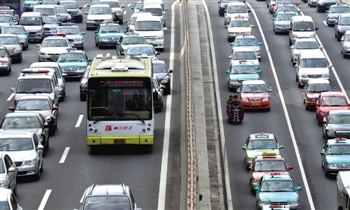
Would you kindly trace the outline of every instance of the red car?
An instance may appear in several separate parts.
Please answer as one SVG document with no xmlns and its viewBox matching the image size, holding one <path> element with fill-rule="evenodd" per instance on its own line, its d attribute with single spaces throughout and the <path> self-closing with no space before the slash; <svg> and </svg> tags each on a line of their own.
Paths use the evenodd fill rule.
<svg viewBox="0 0 350 210">
<path fill-rule="evenodd" d="M 1 46 L 0 47 L 0 72 L 5 72 L 6 75 L 9 75 L 11 71 L 11 66 L 12 60 L 8 51 L 5 47 Z"/>
<path fill-rule="evenodd" d="M 50 135 L 54 135 L 54 134 L 57 129 L 57 125 L 58 107 L 54 105 L 53 101 L 52 100 L 49 96 L 35 95 L 33 96 L 25 96 L 21 97 L 19 101 L 17 103 L 16 107 L 9 107 L 9 110 L 16 112 L 39 112 L 45 119 L 50 118 L 49 125 L 49 133 Z"/>
<path fill-rule="evenodd" d="M 322 92 L 316 102 L 316 118 L 318 121 L 319 125 L 322 125 L 323 121 L 323 117 L 331 110 L 346 110 L 350 109 L 350 104 L 346 97 L 344 93 L 337 91 L 332 91 L 328 92 Z"/>
<path fill-rule="evenodd" d="M 257 186 L 259 181 L 263 175 L 268 174 L 268 175 L 272 173 L 273 172 L 278 172 L 283 175 L 285 174 L 289 175 L 289 170 L 293 170 L 293 166 L 288 166 L 285 161 L 283 157 L 274 153 L 263 153 L 263 155 L 261 156 L 257 156 L 257 157 L 253 159 L 252 164 L 248 167 L 249 171 L 250 182 L 252 194 L 256 192 L 252 189 Z"/>
<path fill-rule="evenodd" d="M 242 105 L 245 110 L 261 109 L 269 111 L 270 109 L 270 97 L 269 92 L 273 91 L 272 90 L 271 88 L 268 88 L 263 80 L 246 80 L 242 82 L 241 87 L 236 92 L 240 92 L 240 96 Z"/>
</svg>

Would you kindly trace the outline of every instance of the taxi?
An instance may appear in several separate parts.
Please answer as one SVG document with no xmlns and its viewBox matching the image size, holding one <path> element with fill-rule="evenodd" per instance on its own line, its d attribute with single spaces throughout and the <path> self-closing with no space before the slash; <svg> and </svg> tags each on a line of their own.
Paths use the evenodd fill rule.
<svg viewBox="0 0 350 210">
<path fill-rule="evenodd" d="M 350 6 L 342 2 L 339 2 L 334 5 L 331 5 L 329 9 L 329 10 L 326 11 L 327 16 L 326 17 L 326 24 L 329 26 L 334 26 L 340 13 L 349 13 L 350 11 Z"/>
<path fill-rule="evenodd" d="M 258 41 L 256 37 L 254 35 L 246 34 L 241 34 L 243 35 L 238 35 L 232 43 L 230 43 L 231 48 L 231 52 L 232 52 L 237 49 L 253 49 L 260 62 L 261 58 L 261 46 L 263 43 Z"/>
<path fill-rule="evenodd" d="M 338 91 L 331 91 L 327 92 L 322 92 L 316 102 L 316 118 L 318 121 L 319 125 L 322 125 L 324 116 L 331 110 L 349 110 L 350 108 L 350 104 L 347 99 L 346 95 L 342 92 Z"/>
<path fill-rule="evenodd" d="M 57 28 L 57 33 L 60 34 L 65 34 L 65 35 L 69 42 L 71 47 L 73 47 L 79 49 L 84 50 L 84 38 L 85 32 L 80 30 L 79 26 L 69 23 L 65 23 L 67 24 L 63 24 Z"/>
<path fill-rule="evenodd" d="M 253 49 L 243 48 L 244 49 L 240 48 L 241 49 L 234 49 L 228 57 L 229 60 L 230 58 L 231 64 L 239 64 L 241 60 L 246 60 L 246 61 L 254 63 L 254 66 L 255 64 L 256 68 L 259 68 L 260 64 L 259 58 L 258 56 Z"/>
<path fill-rule="evenodd" d="M 7 14 L 4 14 L 0 9 L 0 27 L 6 26 L 17 25 L 18 23 L 11 15 Z"/>
<path fill-rule="evenodd" d="M 124 33 L 124 29 L 118 24 L 111 23 L 107 23 L 105 24 L 100 24 L 98 29 L 95 32 L 95 46 L 99 48 L 100 49 L 103 47 L 116 47 L 117 43 L 117 41 Z"/>
<path fill-rule="evenodd" d="M 254 191 L 256 191 L 256 201 L 258 209 L 262 209 L 263 206 L 268 205 L 287 205 L 291 209 L 300 209 L 300 202 L 299 191 L 302 190 L 302 187 L 296 185 L 294 181 L 290 175 L 283 175 L 279 172 L 273 172 L 268 175 L 264 175 L 260 180 L 257 186 L 258 187 L 254 187 Z"/>
<path fill-rule="evenodd" d="M 65 38 L 66 34 L 56 34 L 56 36 L 51 35 L 47 34 L 48 35 L 50 35 L 43 39 L 42 43 L 37 45 L 39 49 L 38 54 L 38 60 L 39 62 L 46 61 L 57 61 L 58 57 L 61 52 L 65 52 L 66 50 L 71 48 L 71 47 L 67 38 Z"/>
<path fill-rule="evenodd" d="M 303 38 L 299 39 L 296 39 L 293 45 L 290 47 L 291 51 L 291 60 L 294 66 L 297 61 L 298 55 L 303 52 L 307 52 L 311 54 L 316 53 L 318 53 L 323 50 L 323 46 L 320 46 L 318 42 L 315 38 Z"/>
<path fill-rule="evenodd" d="M 8 6 L 0 6 L 0 13 L 3 14 L 8 14 L 12 16 L 12 17 L 17 23 L 18 25 L 19 20 L 19 16 L 16 11 L 17 10 L 12 9 Z"/>
<path fill-rule="evenodd" d="M 293 166 L 288 166 L 284 159 L 281 155 L 277 155 L 274 153 L 270 153 L 264 152 L 261 156 L 257 156 L 257 157 L 253 159 L 252 164 L 248 167 L 249 173 L 251 190 L 254 195 L 255 191 L 253 189 L 255 188 L 263 175 L 267 175 L 271 173 L 272 172 L 278 172 L 283 175 L 285 174 L 289 175 L 289 170 L 293 170 Z"/>
<path fill-rule="evenodd" d="M 345 58 L 350 55 L 350 30 L 349 30 L 345 32 L 344 33 L 344 34 L 341 39 L 341 53 L 342 53 L 344 58 Z"/>
<path fill-rule="evenodd" d="M 273 133 L 267 133 L 262 132 L 258 133 L 254 133 L 249 135 L 242 149 L 244 151 L 245 159 L 245 164 L 247 169 L 252 163 L 254 158 L 261 155 L 265 152 L 269 153 L 273 153 L 277 155 L 280 155 L 280 149 L 282 149 L 285 147 L 282 145 L 280 145 L 275 137 Z"/>
<path fill-rule="evenodd" d="M 88 57 L 84 51 L 72 49 L 68 49 L 67 51 L 60 53 L 60 54 L 57 61 L 63 71 L 62 74 L 65 75 L 65 78 L 82 78 L 83 75 L 87 67 L 90 63 L 92 59 Z"/>
<path fill-rule="evenodd" d="M 57 31 L 58 26 L 59 28 L 59 22 L 56 16 L 42 16 L 44 24 L 43 23 L 43 27 L 44 33 L 56 33 Z"/>
<path fill-rule="evenodd" d="M 144 36 L 141 36 L 137 34 L 131 33 L 126 33 L 128 34 L 123 34 L 117 41 L 116 47 L 117 55 L 125 55 L 125 53 L 130 46 L 135 45 L 150 44 L 152 43 L 148 43 Z"/>
<path fill-rule="evenodd" d="M 340 171 L 346 170 L 350 170 L 350 139 L 342 138 L 337 138 L 333 139 L 329 139 L 325 145 L 324 145 L 320 154 L 321 154 L 322 164 L 322 168 L 324 169 L 326 177 L 333 175 L 338 175 L 336 174 Z"/>
<path fill-rule="evenodd" d="M 316 104 L 316 102 L 321 92 L 326 92 L 331 91 L 333 90 L 330 84 L 329 80 L 323 79 L 310 79 L 305 85 L 302 92 L 303 104 L 305 104 L 305 109 L 307 110 L 311 108 L 315 108 Z"/>
<path fill-rule="evenodd" d="M 277 17 L 275 16 L 280 12 L 288 11 L 289 12 L 293 12 L 297 14 L 298 15 L 302 14 L 301 13 L 301 11 L 298 7 L 299 4 L 294 4 L 286 2 L 285 3 L 278 5 L 276 5 L 276 7 L 273 12 L 273 17 Z"/>
<path fill-rule="evenodd" d="M 289 31 L 290 26 L 291 22 L 291 17 L 299 15 L 295 12 L 290 11 L 288 10 L 284 10 L 286 11 L 278 12 L 274 18 L 272 18 L 273 22 L 273 30 L 275 34 L 280 33 L 288 33 Z"/>
<path fill-rule="evenodd" d="M 251 34 L 253 25 L 251 25 L 248 19 L 243 17 L 244 16 L 237 16 L 233 18 L 235 19 L 231 19 L 230 23 L 226 26 L 227 30 L 227 40 L 230 42 L 234 41 L 236 37 L 236 36 L 244 34 L 250 35 Z"/>
<path fill-rule="evenodd" d="M 247 80 L 242 82 L 241 87 L 237 89 L 237 92 L 239 92 L 242 103 L 243 108 L 246 110 L 255 110 L 262 109 L 268 111 L 270 110 L 271 103 L 270 102 L 270 97 L 269 92 L 272 92 L 272 87 L 268 88 L 263 80 Z"/>
<path fill-rule="evenodd" d="M 249 80 L 258 80 L 260 79 L 259 75 L 261 72 L 261 70 L 256 68 L 254 64 L 251 62 L 247 62 L 246 60 L 243 60 L 239 61 L 239 64 L 231 64 L 229 69 L 227 71 L 226 69 L 227 80 L 228 90 L 231 91 L 235 91 L 241 85 L 242 81 Z"/>
</svg>

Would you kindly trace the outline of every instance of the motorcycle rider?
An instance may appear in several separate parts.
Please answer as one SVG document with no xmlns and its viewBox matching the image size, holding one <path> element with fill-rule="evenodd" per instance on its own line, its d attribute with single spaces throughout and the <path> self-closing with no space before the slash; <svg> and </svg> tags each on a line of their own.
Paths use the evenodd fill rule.
<svg viewBox="0 0 350 210">
<path fill-rule="evenodd" d="M 241 99 L 237 96 L 239 95 L 230 95 L 228 100 L 226 101 L 227 105 L 227 112 L 228 118 L 230 121 L 233 117 L 233 113 L 234 109 L 239 109 L 239 120 L 242 121 L 244 117 L 244 112 L 243 108 L 241 104 Z"/>
</svg>

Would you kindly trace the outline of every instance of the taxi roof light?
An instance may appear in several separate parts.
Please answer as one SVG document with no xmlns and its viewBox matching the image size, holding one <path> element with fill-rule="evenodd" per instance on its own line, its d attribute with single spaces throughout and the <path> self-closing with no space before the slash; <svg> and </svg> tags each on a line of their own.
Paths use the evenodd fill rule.
<svg viewBox="0 0 350 210">
<path fill-rule="evenodd" d="M 268 157 L 274 156 L 275 157 L 278 155 L 274 152 L 263 152 L 262 155 L 263 157 L 270 156 Z"/>
<path fill-rule="evenodd" d="M 269 133 L 259 132 L 261 133 L 257 133 L 256 132 L 255 137 L 268 137 L 269 135 Z"/>
<path fill-rule="evenodd" d="M 57 33 L 56 36 L 59 36 L 66 37 L 66 34 L 64 33 Z"/>
<path fill-rule="evenodd" d="M 271 172 L 271 174 L 270 172 L 271 176 L 277 175 L 281 175 L 281 173 L 279 172 Z"/>
<path fill-rule="evenodd" d="M 235 19 L 244 19 L 244 16 L 240 15 L 236 16 L 235 15 Z"/>
<path fill-rule="evenodd" d="M 346 141 L 346 138 L 336 138 L 335 140 L 338 142 L 339 141 Z"/>
</svg>

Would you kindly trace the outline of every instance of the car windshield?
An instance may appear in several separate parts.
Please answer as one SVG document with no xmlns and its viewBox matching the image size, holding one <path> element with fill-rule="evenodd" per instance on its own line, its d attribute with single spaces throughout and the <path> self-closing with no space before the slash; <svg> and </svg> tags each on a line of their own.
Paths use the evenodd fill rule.
<svg viewBox="0 0 350 210">
<path fill-rule="evenodd" d="M 227 9 L 227 13 L 246 13 L 248 12 L 246 6 L 232 5 L 233 6 L 229 6 Z"/>
<path fill-rule="evenodd" d="M 40 128 L 41 126 L 39 120 L 36 116 L 31 116 L 25 117 L 6 117 L 5 118 L 2 125 L 1 126 L 2 129 L 21 129 L 36 128 Z"/>
<path fill-rule="evenodd" d="M 246 84 L 244 85 L 243 86 L 241 92 L 248 93 L 262 93 L 267 92 L 267 89 L 265 85 L 263 84 Z"/>
<path fill-rule="evenodd" d="M 230 27 L 250 27 L 250 25 L 249 21 L 243 20 L 234 20 L 230 22 Z"/>
<path fill-rule="evenodd" d="M 119 25 L 103 25 L 102 27 L 101 25 L 100 32 L 101 33 L 122 33 L 124 32 L 123 28 Z"/>
<path fill-rule="evenodd" d="M 326 68 L 328 67 L 328 63 L 326 58 L 304 58 L 306 59 L 302 59 L 299 66 L 303 68 Z"/>
<path fill-rule="evenodd" d="M 162 16 L 163 14 L 163 12 L 161 8 L 146 8 L 142 11 L 144 12 L 148 12 L 155 16 Z"/>
<path fill-rule="evenodd" d="M 10 210 L 10 207 L 8 202 L 6 201 L 0 201 L 0 209 L 5 210 Z"/>
<path fill-rule="evenodd" d="M 160 31 L 161 29 L 161 22 L 159 21 L 137 21 L 135 25 L 135 29 L 138 31 Z"/>
<path fill-rule="evenodd" d="M 322 100 L 322 106 L 347 106 L 347 103 L 345 98 L 341 96 L 326 96 L 328 97 L 323 97 Z"/>
<path fill-rule="evenodd" d="M 22 27 L 3 27 L 1 31 L 2 34 L 13 34 L 20 35 L 25 34 L 25 29 Z"/>
<path fill-rule="evenodd" d="M 106 196 L 101 195 L 97 196 L 91 196 L 87 197 L 84 203 L 84 210 L 102 210 L 100 209 L 107 210 L 131 210 L 131 205 L 129 200 L 128 197 L 124 196 L 112 196 L 108 195 Z"/>
<path fill-rule="evenodd" d="M 253 60 L 257 59 L 257 58 L 254 52 L 236 52 L 238 53 L 234 53 L 233 60 Z"/>
<path fill-rule="evenodd" d="M 222 3 L 235 2 L 237 2 L 237 0 L 222 0 Z"/>
<path fill-rule="evenodd" d="M 28 110 L 26 111 L 39 110 L 50 110 L 50 105 L 48 100 L 39 100 L 41 99 L 36 100 L 32 99 L 34 100 L 19 100 L 16 106 L 16 110 L 19 111 L 23 111 Z"/>
<path fill-rule="evenodd" d="M 314 31 L 314 26 L 312 22 L 304 21 L 296 21 L 294 24 L 293 31 Z"/>
<path fill-rule="evenodd" d="M 346 114 L 333 114 L 329 117 L 328 124 L 350 124 L 350 115 Z"/>
<path fill-rule="evenodd" d="M 297 15 L 293 13 L 292 14 L 288 13 L 281 13 L 283 14 L 278 14 L 276 17 L 276 21 L 287 21 L 292 19 L 290 18 Z"/>
<path fill-rule="evenodd" d="M 256 70 L 255 66 L 249 66 L 239 65 L 237 66 L 232 66 L 231 69 L 231 74 L 255 74 L 257 73 Z"/>
<path fill-rule="evenodd" d="M 119 8 L 120 6 L 119 2 L 115 1 L 110 1 L 106 2 L 102 1 L 104 2 L 100 2 L 100 4 L 106 4 L 110 6 L 112 8 Z"/>
<path fill-rule="evenodd" d="M 3 57 L 1 58 L 6 57 L 8 56 L 5 50 L 6 49 L 0 49 L 0 57 Z"/>
<path fill-rule="evenodd" d="M 17 37 L 0 37 L 0 45 L 18 45 L 19 43 L 19 41 Z"/>
<path fill-rule="evenodd" d="M 330 85 L 331 84 L 320 84 L 314 83 L 316 84 L 309 84 L 307 88 L 307 92 L 321 92 L 332 91 L 332 89 Z"/>
<path fill-rule="evenodd" d="M 254 38 L 244 38 L 238 39 L 236 38 L 235 42 L 234 40 L 234 45 L 237 46 L 256 46 L 258 45 L 258 41 Z"/>
<path fill-rule="evenodd" d="M 256 161 L 254 169 L 254 171 L 259 172 L 277 171 L 285 171 L 287 170 L 286 166 L 282 160 L 265 161 L 261 160 L 263 161 Z"/>
<path fill-rule="evenodd" d="M 108 7 L 91 7 L 89 10 L 89 14 L 92 15 L 108 14 L 111 14 L 110 8 Z"/>
<path fill-rule="evenodd" d="M 124 37 L 122 43 L 121 43 L 122 45 L 137 44 L 147 44 L 147 40 L 146 42 L 145 38 L 141 37 Z"/>
<path fill-rule="evenodd" d="M 33 150 L 34 146 L 31 138 L 5 138 L 0 140 L 0 151 L 26 151 Z"/>
<path fill-rule="evenodd" d="M 341 25 L 350 25 L 350 16 L 348 17 L 342 17 L 339 22 L 338 24 Z"/>
<path fill-rule="evenodd" d="M 350 144 L 339 144 L 337 145 L 329 145 L 326 151 L 326 154 L 333 155 L 350 155 Z"/>
<path fill-rule="evenodd" d="M 56 9 L 57 13 L 64 14 L 68 13 L 67 12 L 66 10 L 63 6 L 61 7 L 57 7 Z"/>
<path fill-rule="evenodd" d="M 339 7 L 332 7 L 329 9 L 329 13 L 345 13 L 350 12 L 350 7 L 346 7 L 343 6 Z"/>
<path fill-rule="evenodd" d="M 17 93 L 50 93 L 52 92 L 52 88 L 51 83 L 49 79 L 19 79 L 18 81 L 16 94 Z"/>
<path fill-rule="evenodd" d="M 57 4 L 59 1 L 57 0 L 43 0 L 42 4 L 46 4 L 53 5 Z"/>
<path fill-rule="evenodd" d="M 82 53 L 64 53 L 60 54 L 60 55 L 58 59 L 58 62 L 85 62 L 86 60 L 86 58 L 84 54 Z"/>
<path fill-rule="evenodd" d="M 251 139 L 248 144 L 247 148 L 251 150 L 252 149 L 277 149 L 277 147 L 276 143 L 274 139 Z"/>
<path fill-rule="evenodd" d="M 6 15 L 1 15 L 0 18 L 0 22 L 3 23 L 11 23 L 11 18 L 12 20 L 11 16 L 6 16 L 8 15 L 4 16 Z"/>
<path fill-rule="evenodd" d="M 39 17 L 21 17 L 20 21 L 20 25 L 29 25 L 38 26 L 42 25 L 42 23 Z"/>
<path fill-rule="evenodd" d="M 34 12 L 38 12 L 42 14 L 43 15 L 50 15 L 55 16 L 56 14 L 55 15 L 55 10 L 52 8 L 34 8 Z"/>
<path fill-rule="evenodd" d="M 44 39 L 41 45 L 41 47 L 67 47 L 69 46 L 67 40 L 65 39 Z"/>
<path fill-rule="evenodd" d="M 348 41 L 346 42 L 350 41 L 350 33 L 348 34 L 346 34 L 342 37 L 344 37 L 344 41 Z"/>
<path fill-rule="evenodd" d="M 295 48 L 298 49 L 319 49 L 319 46 L 317 42 L 315 41 L 297 41 L 295 45 Z"/>
<path fill-rule="evenodd" d="M 79 28 L 77 27 L 65 27 L 63 28 L 59 27 L 57 31 L 57 33 L 62 33 L 68 35 L 79 35 L 81 34 Z"/>
<path fill-rule="evenodd" d="M 295 190 L 294 186 L 292 182 L 293 181 L 287 180 L 274 180 L 272 181 L 265 181 L 262 183 L 260 191 L 263 192 L 294 192 Z"/>
<path fill-rule="evenodd" d="M 78 9 L 79 7 L 78 3 L 76 2 L 67 2 L 61 1 L 60 4 L 61 5 L 65 8 L 68 9 Z"/>
<path fill-rule="evenodd" d="M 155 55 L 154 51 L 152 46 L 146 47 L 129 47 L 126 54 L 129 55 L 140 55 L 144 54 L 151 55 Z"/>
<path fill-rule="evenodd" d="M 167 69 L 165 65 L 162 63 L 153 63 L 153 73 L 167 73 Z"/>
<path fill-rule="evenodd" d="M 43 16 L 43 20 L 45 24 L 57 24 L 57 21 L 55 17 L 51 16 Z"/>
</svg>

